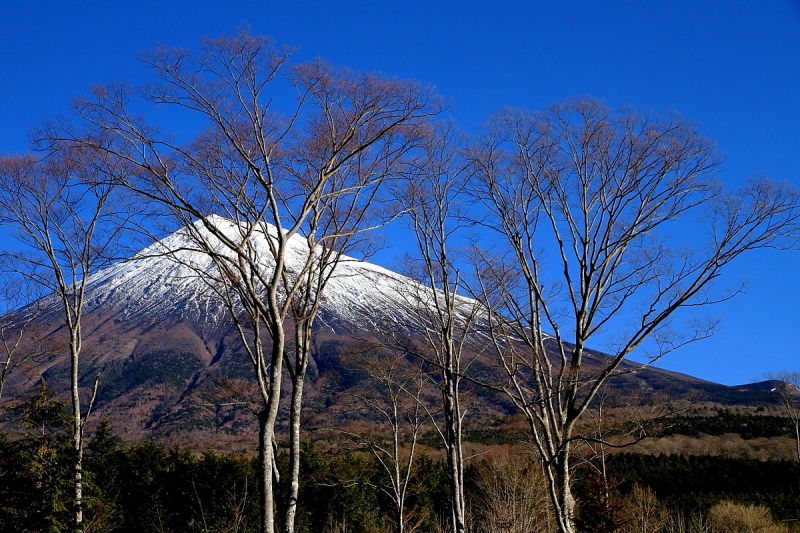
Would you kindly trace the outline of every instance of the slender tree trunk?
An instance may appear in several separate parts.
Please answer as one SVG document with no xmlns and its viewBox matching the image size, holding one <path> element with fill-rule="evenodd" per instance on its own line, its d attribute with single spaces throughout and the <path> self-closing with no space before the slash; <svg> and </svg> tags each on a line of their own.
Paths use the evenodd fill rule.
<svg viewBox="0 0 800 533">
<path fill-rule="evenodd" d="M 272 362 L 269 379 L 269 389 L 264 408 L 259 414 L 259 448 L 260 464 L 259 483 L 261 487 L 261 533 L 275 533 L 275 492 L 276 486 L 273 482 L 273 475 L 277 468 L 275 455 L 272 445 L 274 441 L 274 429 L 278 411 L 280 396 L 280 386 L 282 371 L 282 357 L 284 346 L 282 331 L 273 331 Z"/>
<path fill-rule="evenodd" d="M 78 366 L 81 344 L 80 331 L 71 326 L 70 330 L 71 398 L 73 417 L 74 486 L 75 524 L 76 530 L 81 531 L 83 518 L 82 499 L 82 478 L 83 430 L 79 389 L 79 371 Z"/>
<path fill-rule="evenodd" d="M 800 420 L 795 420 L 795 425 L 796 445 L 796 449 L 798 461 L 800 461 Z"/>
<path fill-rule="evenodd" d="M 397 407 L 395 403 L 394 410 L 395 427 L 393 439 L 394 466 L 396 485 L 395 491 L 397 495 L 396 504 L 397 521 L 396 524 L 396 533 L 404 533 L 404 508 L 405 500 L 404 479 L 402 475 L 402 471 L 400 455 L 399 426 Z M 413 458 L 409 457 L 409 463 Z"/>
<path fill-rule="evenodd" d="M 260 504 L 261 515 L 260 520 L 261 533 L 269 533 L 272 526 L 273 518 L 267 510 L 272 508 L 272 463 L 269 457 L 272 455 L 271 440 L 268 429 L 267 424 L 268 417 L 266 407 L 260 411 L 258 416 L 259 422 L 259 448 L 258 446 L 260 468 L 259 472 Z"/>
<path fill-rule="evenodd" d="M 575 533 L 575 514 L 576 502 L 572 492 L 569 459 L 571 451 L 569 444 L 565 444 L 562 450 L 559 454 L 554 465 L 550 465 L 551 474 L 555 479 L 555 487 L 556 491 L 555 498 L 557 502 L 556 514 L 557 522 L 560 533 Z"/>
<path fill-rule="evenodd" d="M 289 436 L 290 446 L 288 491 L 285 501 L 285 512 L 283 528 L 283 533 L 293 533 L 296 514 L 299 490 L 301 447 L 301 412 L 304 382 L 304 373 L 298 371 L 293 382 L 291 405 Z"/>
<path fill-rule="evenodd" d="M 301 417 L 305 375 L 310 354 L 313 318 L 306 320 L 302 320 L 295 324 L 295 361 L 294 374 L 292 378 L 292 394 L 290 406 L 289 443 L 290 448 L 288 490 L 285 499 L 283 533 L 294 533 L 295 520 L 296 516 L 299 490 L 301 448 Z"/>
<path fill-rule="evenodd" d="M 398 533 L 404 533 L 405 530 L 404 525 L 404 501 L 399 501 L 396 508 L 396 512 L 398 517 L 395 532 Z"/>
<path fill-rule="evenodd" d="M 443 391 L 443 399 L 446 429 L 447 463 L 449 472 L 452 510 L 452 525 L 454 533 L 463 533 L 465 529 L 465 506 L 463 476 L 463 455 L 461 443 L 461 414 L 458 402 L 458 385 L 451 373 L 447 372 L 445 387 Z"/>
</svg>

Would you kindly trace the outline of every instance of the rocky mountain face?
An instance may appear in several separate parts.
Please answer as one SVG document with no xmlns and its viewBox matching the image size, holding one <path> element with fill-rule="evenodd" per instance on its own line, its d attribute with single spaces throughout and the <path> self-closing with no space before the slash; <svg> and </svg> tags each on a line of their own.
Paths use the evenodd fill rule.
<svg viewBox="0 0 800 533">
<path fill-rule="evenodd" d="M 198 447 L 248 447 L 256 438 L 255 418 L 247 405 L 218 405 L 221 398 L 244 400 L 252 393 L 250 362 L 242 352 L 239 337 L 218 297 L 200 275 L 214 268 L 206 255 L 196 251 L 186 231 L 178 231 L 134 256 L 93 275 L 87 282 L 81 379 L 86 397 L 97 375 L 100 381 L 92 419 L 108 418 L 115 430 L 127 439 L 155 438 Z M 376 265 L 344 257 L 324 293 L 305 397 L 309 416 L 323 419 L 335 412 L 336 392 L 347 386 L 348 370 L 341 360 L 361 338 L 381 329 L 409 329 L 418 316 L 411 310 L 426 291 L 412 280 Z M 731 388 L 657 368 L 647 368 L 618 378 L 610 390 L 643 396 L 654 395 L 738 403 L 768 401 L 766 392 Z M 36 391 L 42 377 L 54 393 L 66 399 L 68 364 L 64 357 L 55 355 L 43 360 L 35 371 L 18 375 L 7 385 L 8 399 Z M 56 302 L 52 302 L 39 321 L 40 330 L 56 347 L 63 336 Z M 473 395 L 474 411 L 490 417 L 503 413 L 509 407 L 480 391 Z M 305 240 L 294 238 L 287 258 L 290 271 L 299 267 L 308 255 Z M 236 232 L 235 223 L 216 217 L 213 222 L 227 232 Z M 265 237 L 260 245 L 266 271 L 272 268 Z M 606 356 L 595 351 L 587 356 L 599 360 Z M 465 309 L 472 305 L 471 300 L 461 299 Z"/>
</svg>

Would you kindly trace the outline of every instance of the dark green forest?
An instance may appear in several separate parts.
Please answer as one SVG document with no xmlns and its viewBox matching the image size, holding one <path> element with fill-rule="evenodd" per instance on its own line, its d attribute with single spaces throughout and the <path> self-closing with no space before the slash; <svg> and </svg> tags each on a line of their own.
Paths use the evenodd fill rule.
<svg viewBox="0 0 800 533">
<path fill-rule="evenodd" d="M 212 532 L 257 530 L 258 504 L 257 462 L 252 458 L 209 450 L 199 454 L 176 447 L 169 448 L 155 442 L 123 443 L 104 420 L 90 436 L 84 460 L 86 531 L 147 532 Z M 789 461 L 754 461 L 715 456 L 644 455 L 621 453 L 607 457 L 602 476 L 597 464 L 585 464 L 575 469 L 581 531 L 666 531 L 677 522 L 686 524 L 713 511 L 722 502 L 733 502 L 746 509 L 758 506 L 768 509 L 776 523 L 792 526 L 800 515 L 800 463 Z M 28 398 L 15 409 L 17 432 L 0 436 L 0 532 L 55 532 L 71 530 L 71 449 L 67 415 L 61 402 L 48 400 L 44 386 L 38 395 Z M 393 509 L 383 490 L 382 472 L 373 457 L 357 449 L 329 445 L 324 452 L 311 440 L 304 441 L 297 531 L 366 533 L 385 530 Z M 496 446 L 498 452 L 472 459 L 466 473 L 466 487 L 475 531 L 518 530 L 489 514 L 505 508 L 504 520 L 522 521 L 508 509 L 539 516 L 540 530 L 547 530 L 547 504 L 539 465 L 529 454 L 509 452 L 509 446 Z M 447 465 L 424 452 L 416 459 L 409 492 L 407 519 L 417 531 L 439 532 L 448 512 Z M 782 418 L 772 416 L 740 415 L 723 410 L 714 418 L 678 417 L 669 432 L 681 429 L 728 432 L 735 421 L 755 436 L 783 434 Z M 659 527 L 651 530 L 635 521 L 642 516 L 642 499 L 655 507 Z M 495 446 L 510 437 L 487 432 L 472 431 L 468 436 Z M 285 454 L 278 456 L 282 475 L 289 465 Z M 516 507 L 514 499 L 534 504 Z"/>
</svg>

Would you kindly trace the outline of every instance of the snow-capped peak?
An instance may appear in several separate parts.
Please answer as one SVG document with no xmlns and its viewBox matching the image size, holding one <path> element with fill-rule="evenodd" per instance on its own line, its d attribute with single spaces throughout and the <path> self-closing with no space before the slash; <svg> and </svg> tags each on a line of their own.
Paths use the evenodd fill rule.
<svg viewBox="0 0 800 533">
<path fill-rule="evenodd" d="M 91 276 L 87 284 L 85 311 L 90 312 L 101 308 L 112 309 L 123 319 L 189 319 L 202 322 L 213 322 L 226 319 L 218 297 L 203 278 L 216 272 L 213 260 L 198 244 L 198 239 L 219 254 L 232 258 L 234 252 L 212 236 L 206 225 L 217 229 L 232 243 L 239 244 L 251 228 L 216 215 L 210 215 L 204 220 L 195 221 L 192 228 L 184 228 L 152 244 L 128 260 L 118 263 Z M 379 321 L 414 323 L 420 318 L 410 309 L 431 292 L 411 279 L 376 265 L 342 255 L 335 271 L 323 292 L 320 320 L 333 329 L 375 327 Z M 265 222 L 249 234 L 249 254 L 267 276 L 274 270 L 275 260 L 268 239 L 277 237 L 277 228 Z M 286 253 L 286 268 L 290 274 L 300 272 L 309 256 L 307 240 L 295 234 L 289 241 Z M 465 306 L 473 305 L 470 300 L 461 299 Z"/>
</svg>

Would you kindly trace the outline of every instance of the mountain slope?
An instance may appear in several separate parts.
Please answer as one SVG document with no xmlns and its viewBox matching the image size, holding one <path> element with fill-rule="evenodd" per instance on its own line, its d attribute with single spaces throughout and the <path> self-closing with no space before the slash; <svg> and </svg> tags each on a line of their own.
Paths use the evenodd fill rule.
<svg viewBox="0 0 800 533">
<path fill-rule="evenodd" d="M 98 374 L 100 378 L 95 414 L 108 417 L 117 430 L 132 440 L 150 436 L 175 438 L 197 445 L 219 445 L 220 438 L 232 443 L 255 438 L 255 419 L 245 408 L 212 406 L 209 398 L 221 396 L 247 398 L 251 369 L 228 315 L 201 274 L 213 272 L 214 265 L 206 255 L 195 250 L 187 230 L 179 231 L 154 244 L 127 261 L 121 262 L 93 275 L 87 282 L 81 380 L 88 389 Z M 309 371 L 308 390 L 305 396 L 310 413 L 324 415 L 331 400 L 331 388 L 340 387 L 343 373 L 341 358 L 353 347 L 353 338 L 368 335 L 383 328 L 411 331 L 420 318 L 413 308 L 431 294 L 413 280 L 364 261 L 344 257 L 324 291 L 317 329 L 317 342 Z M 651 368 L 624 375 L 612 383 L 611 390 L 642 396 L 665 394 L 670 396 L 738 402 L 762 401 L 767 393 L 740 391 L 662 369 Z M 65 359 L 53 356 L 38 369 L 54 391 L 67 391 L 68 369 Z M 309 257 L 306 242 L 300 237 L 291 239 L 286 268 L 295 274 Z M 58 308 L 53 302 L 41 322 L 49 338 L 57 343 L 61 335 Z M 38 376 L 19 376 L 9 386 L 10 396 L 30 393 L 38 383 Z M 505 407 L 484 394 L 472 411 L 496 417 Z M 274 269 L 265 236 L 256 237 L 255 250 L 263 258 L 262 267 L 267 273 Z M 209 219 L 233 239 L 238 229 L 234 222 L 213 216 Z M 599 362 L 608 356 L 598 352 L 589 352 L 586 360 Z M 460 303 L 466 314 L 474 303 L 462 297 Z"/>
</svg>

